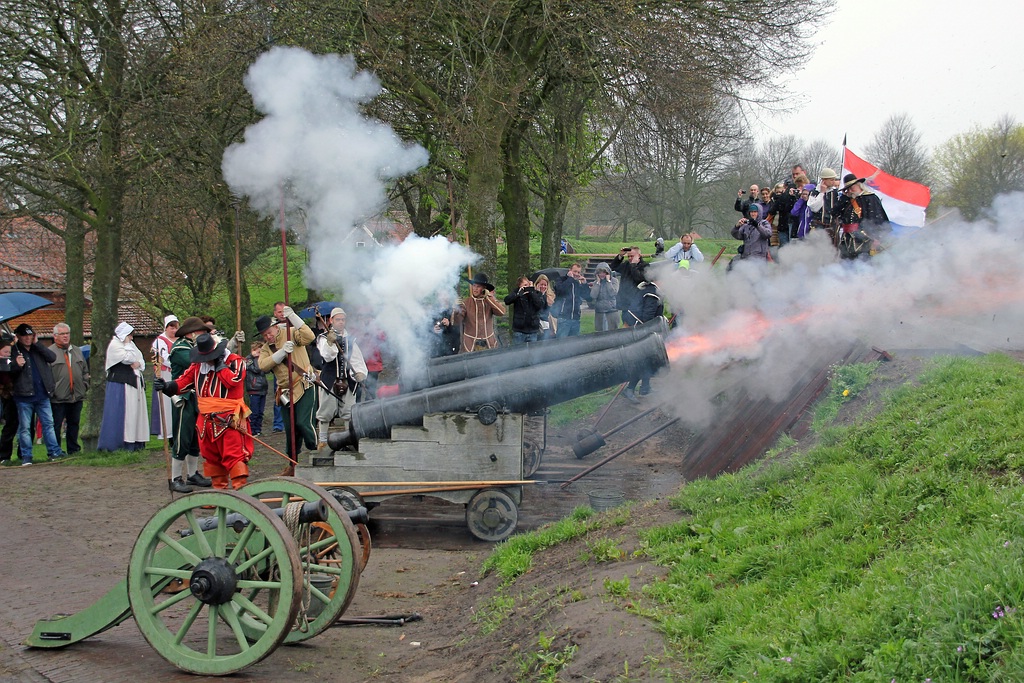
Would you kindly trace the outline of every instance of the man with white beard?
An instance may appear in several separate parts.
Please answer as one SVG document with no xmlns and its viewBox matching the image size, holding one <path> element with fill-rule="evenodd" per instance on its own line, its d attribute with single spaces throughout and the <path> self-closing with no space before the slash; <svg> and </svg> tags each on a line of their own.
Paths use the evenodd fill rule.
<svg viewBox="0 0 1024 683">
<path fill-rule="evenodd" d="M 354 338 L 350 336 L 346 328 L 346 312 L 338 306 L 331 311 L 328 329 L 317 337 L 316 345 L 323 361 L 320 380 L 329 390 L 319 387 L 319 407 L 316 415 L 318 422 L 318 450 L 326 446 L 329 427 L 335 418 L 348 419 L 355 400 L 355 387 L 349 385 L 361 383 L 366 379 L 368 372 L 362 353 Z"/>
</svg>

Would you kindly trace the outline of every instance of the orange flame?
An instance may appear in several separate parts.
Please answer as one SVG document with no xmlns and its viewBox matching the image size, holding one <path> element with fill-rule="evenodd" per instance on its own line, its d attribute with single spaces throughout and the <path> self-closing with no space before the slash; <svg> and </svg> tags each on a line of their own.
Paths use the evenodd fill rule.
<svg viewBox="0 0 1024 683">
<path fill-rule="evenodd" d="M 675 362 L 683 359 L 732 350 L 740 350 L 751 345 L 759 343 L 776 329 L 801 322 L 812 315 L 812 311 L 805 311 L 785 318 L 771 319 L 758 311 L 736 311 L 718 329 L 702 334 L 695 334 L 670 340 L 665 344 L 670 361 Z"/>
</svg>

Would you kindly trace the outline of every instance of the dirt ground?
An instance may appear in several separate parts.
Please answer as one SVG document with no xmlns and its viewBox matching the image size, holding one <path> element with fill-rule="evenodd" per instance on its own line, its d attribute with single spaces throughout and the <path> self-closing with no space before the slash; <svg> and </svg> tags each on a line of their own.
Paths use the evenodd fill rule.
<svg viewBox="0 0 1024 683">
<path fill-rule="evenodd" d="M 578 574 L 565 575 L 565 566 L 581 553 L 578 548 L 550 553 L 531 573 L 530 613 L 515 614 L 495 632 L 483 637 L 477 613 L 493 594 L 497 580 L 481 576 L 480 566 L 493 546 L 469 535 L 462 507 L 430 499 L 385 502 L 370 514 L 374 548 L 347 616 L 418 614 L 423 619 L 398 627 L 354 626 L 333 628 L 300 646 L 283 646 L 261 662 L 235 676 L 245 680 L 411 681 L 527 680 L 518 667 L 538 648 L 534 628 L 554 638 L 549 648 L 579 647 L 570 669 L 590 681 L 617 680 L 625 663 L 658 662 L 664 647 L 659 637 L 646 623 L 602 601 L 604 575 L 619 579 L 628 574 L 634 583 L 654 574 L 651 567 L 632 561 L 581 567 Z M 65 650 L 31 650 L 20 645 L 39 618 L 85 609 L 125 577 L 128 559 L 140 529 L 155 512 L 170 501 L 162 452 L 155 452 L 145 464 L 117 469 L 82 467 L 72 462 L 0 468 L 0 510 L 5 526 L 0 542 L 0 681 L 81 681 L 200 680 L 204 677 L 183 674 L 159 657 L 144 641 L 132 620 Z M 609 438 L 609 444 L 584 460 L 577 459 L 569 446 L 583 423 L 549 431 L 544 463 L 536 478 L 551 481 L 524 488 L 518 530 L 530 530 L 588 503 L 587 492 L 599 488 L 620 491 L 629 500 L 654 502 L 633 512 L 632 524 L 649 524 L 675 515 L 662 502 L 683 483 L 674 466 L 687 433 L 672 429 L 630 451 L 564 491 L 557 484 L 656 427 L 666 418 L 657 412 Z M 284 461 L 261 447 L 252 461 L 253 479 L 279 474 Z M 599 426 L 605 431 L 641 411 L 619 398 Z M 283 450 L 282 435 L 263 434 L 269 444 Z"/>
</svg>

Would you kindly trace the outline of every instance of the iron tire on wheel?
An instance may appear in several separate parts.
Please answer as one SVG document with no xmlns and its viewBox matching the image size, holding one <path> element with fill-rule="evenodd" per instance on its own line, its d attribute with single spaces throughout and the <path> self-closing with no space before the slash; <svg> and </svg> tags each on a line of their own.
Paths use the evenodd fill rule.
<svg viewBox="0 0 1024 683">
<path fill-rule="evenodd" d="M 320 612 L 302 628 L 294 628 L 285 638 L 285 643 L 301 642 L 321 633 L 332 625 L 350 604 L 355 595 L 361 571 L 361 546 L 356 530 L 343 506 L 330 492 L 315 484 L 291 477 L 276 477 L 248 484 L 242 491 L 259 499 L 271 495 L 282 498 L 280 507 L 297 500 L 309 501 L 322 500 L 327 504 L 328 516 L 327 522 L 316 522 L 311 525 L 314 538 L 309 546 L 298 544 L 303 584 L 307 583 L 305 576 L 310 547 L 316 558 L 309 566 L 312 573 L 326 574 L 336 577 L 330 592 L 323 593 L 317 588 L 309 592 L 309 600 L 319 602 Z M 263 625 L 252 619 L 242 619 L 242 625 L 247 634 L 254 630 L 253 637 L 257 637 Z M 309 589 L 308 585 L 303 585 L 303 596 Z"/>
<path fill-rule="evenodd" d="M 470 500 L 466 508 L 466 523 L 472 535 L 481 540 L 489 542 L 499 542 L 509 537 L 514 531 L 518 522 L 518 507 L 511 497 L 501 489 L 485 489 L 476 493 Z"/>
<path fill-rule="evenodd" d="M 234 673 L 265 658 L 286 638 L 294 622 L 302 592 L 298 547 L 282 522 L 268 508 L 250 496 L 236 492 L 208 491 L 182 496 L 157 512 L 141 530 L 130 557 L 127 579 L 127 590 L 131 611 L 143 636 L 162 658 L 190 673 L 220 676 Z M 264 537 L 265 560 L 277 568 L 273 576 L 253 576 L 254 563 L 244 557 L 246 543 L 255 536 Z M 267 624 L 259 639 L 252 643 L 244 636 L 237 614 L 258 614 Z M 253 605 L 241 593 L 257 583 L 273 599 L 264 605 Z M 189 579 L 191 589 L 168 595 L 159 590 L 174 578 Z M 200 514 L 221 520 L 215 529 L 204 532 L 199 528 Z M 231 513 L 241 514 L 249 523 L 236 530 L 224 522 Z M 182 538 L 177 532 L 183 528 L 191 528 L 192 535 Z"/>
</svg>

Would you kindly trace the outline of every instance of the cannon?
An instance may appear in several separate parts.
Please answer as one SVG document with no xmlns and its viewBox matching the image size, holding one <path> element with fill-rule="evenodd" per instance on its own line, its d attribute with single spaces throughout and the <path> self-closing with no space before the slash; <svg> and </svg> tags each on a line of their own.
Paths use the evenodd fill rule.
<svg viewBox="0 0 1024 683">
<path fill-rule="evenodd" d="M 360 519 L 360 511 L 349 511 L 331 492 L 295 478 L 284 477 L 252 482 L 240 491 L 202 491 L 183 496 L 157 511 L 141 531 L 129 557 L 127 577 L 91 606 L 73 615 L 59 615 L 38 621 L 25 645 L 37 648 L 64 648 L 134 617 L 142 635 L 161 657 L 180 669 L 196 674 L 223 675 L 234 673 L 267 657 L 282 643 L 301 642 L 321 633 L 336 621 L 352 601 L 365 560 L 361 559 L 359 533 L 351 518 Z"/>
<path fill-rule="evenodd" d="M 481 364 L 468 357 L 459 372 L 469 376 L 454 381 L 452 375 L 434 376 L 434 385 L 389 398 L 354 405 L 346 429 L 329 434 L 330 455 L 308 454 L 295 470 L 298 476 L 340 488 L 353 506 L 363 505 L 370 508 L 389 498 L 406 495 L 431 496 L 466 506 L 466 525 L 477 539 L 494 542 L 506 539 L 516 528 L 523 487 L 539 466 L 546 443 L 546 408 L 623 382 L 644 372 L 653 372 L 669 363 L 662 336 L 654 325 L 648 332 L 605 333 L 596 340 L 565 346 L 551 355 L 539 349 L 550 342 L 476 354 L 487 360 Z M 565 355 L 567 348 L 578 352 Z"/>
<path fill-rule="evenodd" d="M 536 342 L 508 348 L 495 349 L 431 359 L 422 371 L 401 380 L 400 389 L 403 394 L 430 387 L 434 387 L 479 376 L 498 374 L 509 370 L 546 363 L 631 344 L 653 334 L 659 334 L 663 338 L 667 336 L 669 330 L 667 322 L 663 317 L 659 317 L 647 324 L 559 339 Z"/>
</svg>

